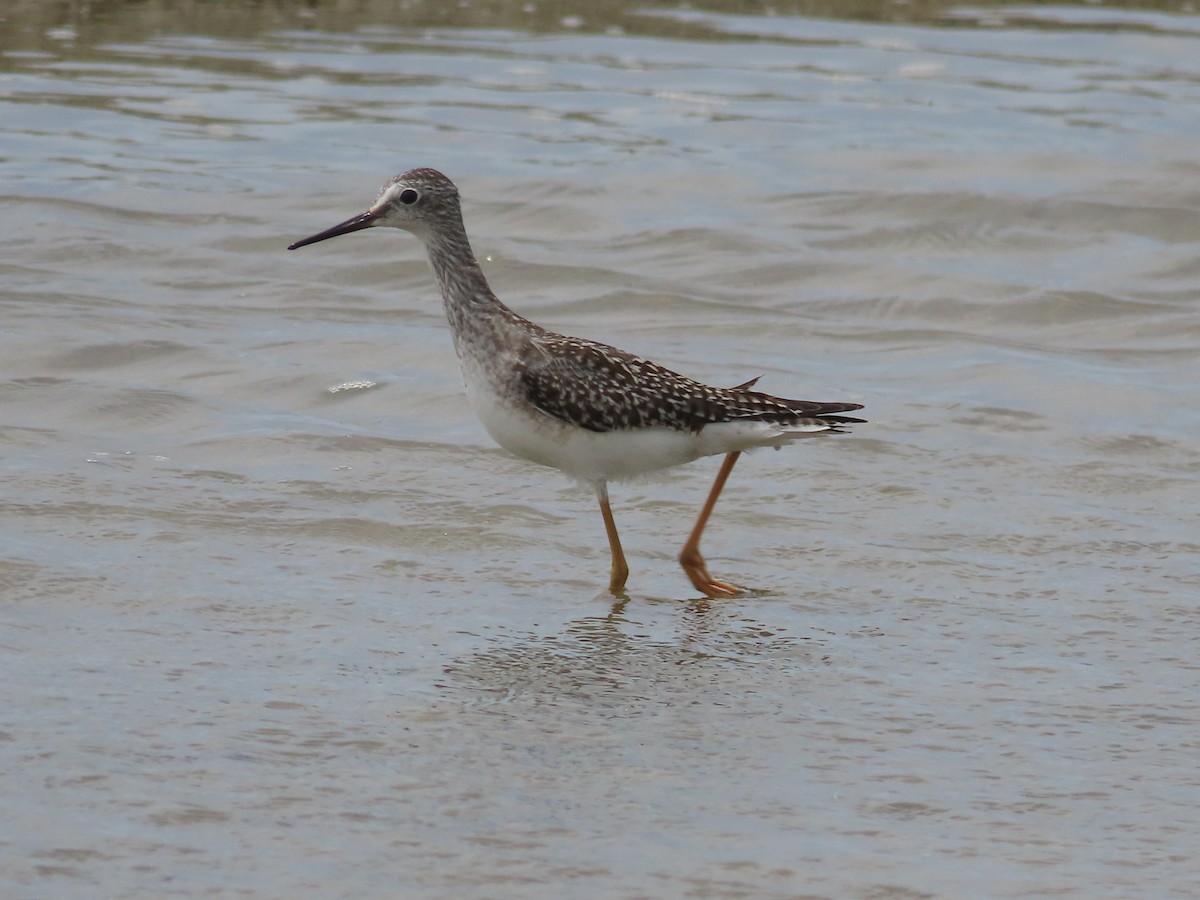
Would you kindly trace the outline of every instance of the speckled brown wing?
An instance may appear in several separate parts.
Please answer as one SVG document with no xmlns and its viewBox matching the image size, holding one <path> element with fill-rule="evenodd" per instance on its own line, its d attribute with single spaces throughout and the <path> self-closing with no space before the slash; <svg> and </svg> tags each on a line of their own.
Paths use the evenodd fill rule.
<svg viewBox="0 0 1200 900">
<path fill-rule="evenodd" d="M 866 421 L 835 414 L 860 409 L 861 404 L 816 402 L 784 399 L 739 387 L 726 389 L 710 386 L 681 375 L 645 358 L 596 342 L 542 332 L 521 352 L 516 373 L 527 400 L 546 415 L 596 433 L 661 426 L 696 433 L 709 424 L 745 419 L 774 422 L 784 425 L 823 424 L 835 431 L 836 425 Z"/>
</svg>

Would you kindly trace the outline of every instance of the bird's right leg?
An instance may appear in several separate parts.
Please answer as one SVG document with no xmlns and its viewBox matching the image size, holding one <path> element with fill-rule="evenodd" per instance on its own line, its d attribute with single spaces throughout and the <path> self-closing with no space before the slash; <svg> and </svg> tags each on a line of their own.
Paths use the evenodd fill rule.
<svg viewBox="0 0 1200 900">
<path fill-rule="evenodd" d="M 623 591 L 629 572 L 628 566 L 622 548 L 609 501 L 606 482 L 601 481 L 596 483 L 595 488 L 605 526 L 610 547 L 612 560 L 610 580 L 610 590 L 614 595 L 619 594 Z"/>
</svg>

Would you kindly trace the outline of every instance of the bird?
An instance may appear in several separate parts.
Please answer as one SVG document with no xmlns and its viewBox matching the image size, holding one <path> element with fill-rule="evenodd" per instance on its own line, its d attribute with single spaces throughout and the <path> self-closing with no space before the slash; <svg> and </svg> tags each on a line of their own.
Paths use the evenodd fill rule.
<svg viewBox="0 0 1200 900">
<path fill-rule="evenodd" d="M 608 483 L 680 465 L 708 456 L 724 454 L 718 473 L 678 559 L 693 587 L 709 598 L 733 597 L 745 589 L 712 576 L 700 551 L 701 536 L 740 453 L 761 446 L 779 447 L 799 438 L 838 433 L 866 420 L 843 414 L 861 409 L 863 404 L 786 399 L 754 390 L 757 378 L 729 388 L 710 386 L 640 356 L 600 342 L 555 333 L 514 312 L 494 294 L 473 252 L 464 225 L 458 188 L 448 177 L 433 168 L 415 168 L 389 179 L 367 211 L 288 246 L 292 250 L 376 226 L 408 231 L 422 241 L 441 293 L 468 399 L 492 440 L 516 456 L 563 472 L 595 490 L 611 554 L 609 592 L 622 598 L 630 572 L 610 504 Z"/>
</svg>

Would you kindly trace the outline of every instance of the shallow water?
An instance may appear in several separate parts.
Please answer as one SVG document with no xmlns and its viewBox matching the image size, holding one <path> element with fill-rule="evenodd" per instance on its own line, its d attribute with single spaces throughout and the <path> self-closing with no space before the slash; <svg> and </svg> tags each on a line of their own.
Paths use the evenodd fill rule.
<svg viewBox="0 0 1200 900">
<path fill-rule="evenodd" d="M 860 20 L 609 5 L 295 7 L 149 3 L 84 8 L 16 3 L 0 8 L 0 411 L 1 780 L 7 809 L 0 844 L 7 896 L 642 897 L 1191 896 L 1200 881 L 1198 735 L 1200 323 L 1200 15 L 1178 8 L 869 5 Z M 439 303 L 417 242 L 400 234 L 360 234 L 288 254 L 285 245 L 361 211 L 387 176 L 415 165 L 436 165 L 458 181 L 476 250 L 501 298 L 546 326 L 612 342 L 718 384 L 764 375 L 761 388 L 786 395 L 864 402 L 869 426 L 740 461 L 705 540 L 713 573 L 753 588 L 738 600 L 696 600 L 673 560 L 717 467 L 713 459 L 612 491 L 632 570 L 628 601 L 606 596 L 607 550 L 592 494 L 493 447 L 467 407 Z"/>
</svg>

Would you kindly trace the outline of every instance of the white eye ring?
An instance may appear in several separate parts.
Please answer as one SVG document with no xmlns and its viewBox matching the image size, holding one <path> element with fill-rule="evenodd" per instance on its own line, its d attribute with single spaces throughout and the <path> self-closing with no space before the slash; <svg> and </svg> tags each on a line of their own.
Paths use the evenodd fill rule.
<svg viewBox="0 0 1200 900">
<path fill-rule="evenodd" d="M 420 195 L 416 190 L 409 188 L 404 190 L 400 193 L 398 198 L 400 202 L 406 205 L 412 205 L 419 199 Z"/>
</svg>

